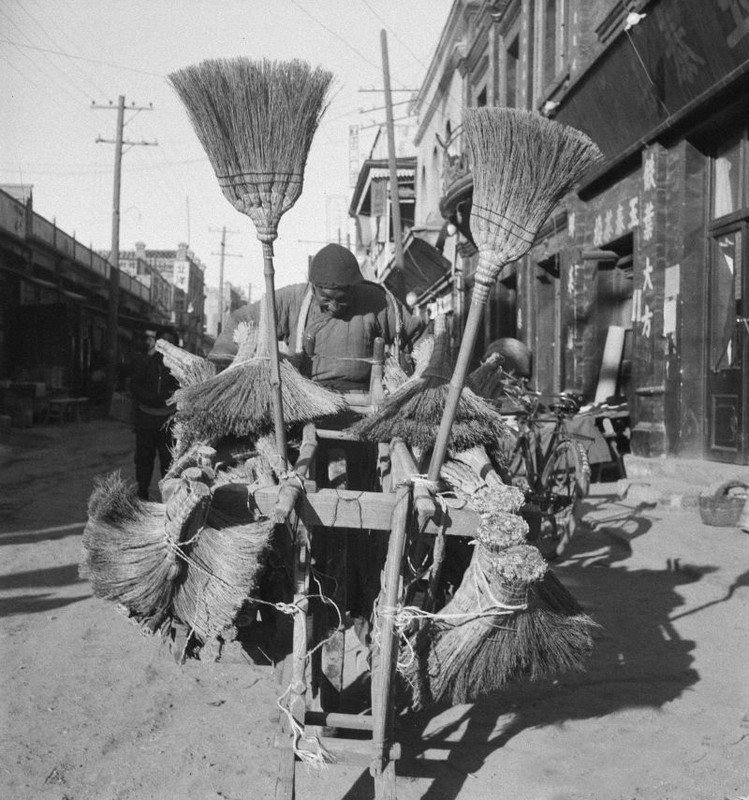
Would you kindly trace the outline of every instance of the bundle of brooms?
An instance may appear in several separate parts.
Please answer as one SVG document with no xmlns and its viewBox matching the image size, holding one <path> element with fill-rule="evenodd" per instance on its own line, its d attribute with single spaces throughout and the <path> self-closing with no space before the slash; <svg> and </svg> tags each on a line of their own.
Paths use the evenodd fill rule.
<svg viewBox="0 0 749 800">
<path fill-rule="evenodd" d="M 244 58 L 210 60 L 174 72 L 168 77 L 185 106 L 194 128 L 211 162 L 224 195 L 238 211 L 250 217 L 263 248 L 270 369 L 267 373 L 272 397 L 274 431 L 279 457 L 286 463 L 287 455 L 278 346 L 276 337 L 277 321 L 274 280 L 273 243 L 277 237 L 280 217 L 294 205 L 302 190 L 304 169 L 313 137 L 326 106 L 326 98 L 333 74 L 298 60 L 288 62 L 254 61 Z"/>
<path fill-rule="evenodd" d="M 246 498 L 243 505 L 234 504 L 231 494 L 224 494 L 231 502 L 212 503 L 204 469 L 190 467 L 171 481 L 169 500 L 165 504 L 141 502 L 133 489 L 117 472 L 98 481 L 89 502 L 89 519 L 83 538 L 85 554 L 80 573 L 89 580 L 96 596 L 119 604 L 146 630 L 153 633 L 174 618 L 188 626 L 192 635 L 202 643 L 225 635 L 248 596 L 257 588 L 275 527 L 269 520 L 257 517 L 249 510 Z M 239 473 L 234 480 L 245 482 L 246 476 Z M 225 485 L 232 479 L 227 476 L 217 483 Z"/>
<path fill-rule="evenodd" d="M 592 647 L 591 630 L 595 625 L 548 568 L 538 549 L 526 543 L 527 524 L 516 514 L 523 500 L 522 493 L 497 481 L 486 482 L 464 463 L 452 459 L 443 465 L 442 478 L 479 512 L 480 519 L 471 560 L 453 597 L 437 614 L 425 616 L 401 651 L 401 671 L 411 690 L 413 707 L 420 708 L 438 702 L 471 702 L 520 678 L 533 680 L 564 671 L 583 669 L 584 659 Z"/>
<path fill-rule="evenodd" d="M 202 523 L 208 497 L 208 487 L 201 482 L 185 480 L 186 491 L 174 493 L 169 505 L 142 501 L 137 498 L 133 486 L 124 481 L 118 471 L 96 481 L 88 506 L 88 520 L 83 536 L 84 558 L 80 567 L 81 575 L 89 580 L 95 595 L 120 604 L 152 630 L 156 629 L 167 614 L 181 571 L 179 552 L 180 541 L 193 535 Z"/>
<path fill-rule="evenodd" d="M 351 427 L 351 433 L 361 439 L 369 441 L 389 441 L 394 437 L 401 438 L 413 447 L 428 451 L 434 444 L 437 429 L 444 412 L 452 363 L 445 315 L 437 315 L 434 324 L 434 343 L 432 348 L 426 347 L 427 366 L 422 370 L 418 367 L 415 375 L 395 390 L 376 411 Z M 452 450 L 463 450 L 478 445 L 490 444 L 505 432 L 505 425 L 498 412 L 467 388 L 462 394 L 455 418 L 449 433 L 449 442 Z"/>
</svg>

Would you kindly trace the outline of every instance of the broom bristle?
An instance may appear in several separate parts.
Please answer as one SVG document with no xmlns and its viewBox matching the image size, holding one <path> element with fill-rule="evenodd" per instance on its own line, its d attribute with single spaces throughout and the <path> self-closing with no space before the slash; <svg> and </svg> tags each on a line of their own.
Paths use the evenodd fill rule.
<svg viewBox="0 0 749 800">
<path fill-rule="evenodd" d="M 142 617 L 149 617 L 160 614 L 167 608 L 173 593 L 175 554 L 168 544 L 164 529 L 165 523 L 164 506 L 154 503 L 144 504 L 138 503 L 138 514 L 133 518 L 90 518 L 86 526 L 82 539 L 85 555 L 80 568 L 81 575 L 89 580 L 94 594 L 98 597 L 125 605 L 130 611 Z"/>
<path fill-rule="evenodd" d="M 452 599 L 434 619 L 429 619 L 416 631 L 404 653 L 404 675 L 412 690 L 414 707 L 418 708 L 446 700 L 452 703 L 471 702 L 518 679 L 536 680 L 555 673 L 584 669 L 584 659 L 592 648 L 591 630 L 597 626 L 588 616 L 579 612 L 565 613 L 547 603 L 538 589 L 543 583 L 548 570 L 540 580 L 539 571 L 545 568 L 536 563 L 538 555 L 530 545 L 512 546 L 498 553 L 491 553 L 481 545 L 476 548 L 462 582 Z M 515 606 L 526 602 L 528 607 L 509 613 L 490 613 L 497 602 Z M 489 611 L 480 617 L 470 615 Z M 449 622 L 447 628 L 439 615 Z"/>
<path fill-rule="evenodd" d="M 377 411 L 358 422 L 350 429 L 352 434 L 365 441 L 389 441 L 394 437 L 399 437 L 414 447 L 433 448 L 437 429 L 444 409 L 448 390 L 447 382 L 438 378 L 419 378 L 410 380 L 395 391 Z M 504 435 L 506 431 L 505 423 L 496 411 L 468 389 L 464 389 L 460 398 L 456 419 L 451 429 L 450 446 L 459 451 L 478 445 L 484 446 L 493 443 L 496 438 Z"/>
<path fill-rule="evenodd" d="M 273 428 L 271 369 L 270 361 L 262 357 L 248 360 L 227 369 L 202 384 L 178 390 L 175 394 L 178 408 L 177 420 L 185 426 L 182 432 L 197 440 L 204 439 L 213 440 L 227 436 L 254 437 L 267 433 Z M 280 365 L 284 419 L 289 423 L 309 422 L 342 411 L 345 407 L 344 398 L 303 377 L 286 358 L 281 358 Z"/>
<path fill-rule="evenodd" d="M 165 340 L 161 339 L 156 342 L 156 350 L 162 354 L 165 365 L 183 388 L 200 383 L 213 377 L 216 373 L 215 365 L 207 359 L 191 353 Z"/>
<path fill-rule="evenodd" d="M 294 205 L 302 190 L 303 173 L 312 139 L 326 106 L 326 98 L 332 79 L 331 73 L 319 67 L 315 68 L 300 60 L 284 62 L 235 58 L 210 60 L 178 70 L 167 77 L 186 108 L 192 124 L 211 162 L 224 194 L 237 210 L 251 217 L 259 233 L 266 228 L 275 229 L 281 215 Z"/>
<path fill-rule="evenodd" d="M 224 634 L 231 625 L 244 602 L 256 588 L 264 565 L 264 557 L 273 533 L 273 524 L 266 520 L 248 524 L 223 527 L 215 516 L 209 515 L 208 524 L 200 532 L 188 555 L 185 577 L 174 598 L 173 607 L 175 615 L 190 626 L 203 642 Z"/>
<path fill-rule="evenodd" d="M 351 433 L 364 440 L 384 442 L 397 436 L 416 448 L 427 449 L 433 447 L 447 398 L 452 363 L 446 317 L 442 313 L 434 319 L 434 336 L 424 341 L 417 352 L 416 374 L 389 396 L 379 409 L 352 426 Z M 501 416 L 484 401 L 468 389 L 464 389 L 460 397 L 456 416 L 450 432 L 450 446 L 455 450 L 465 450 L 477 445 L 486 445 L 505 432 L 506 428 Z"/>
<path fill-rule="evenodd" d="M 120 471 L 118 470 L 104 476 L 97 476 L 94 480 L 94 488 L 88 502 L 88 515 L 90 519 L 100 521 L 117 523 L 136 519 L 142 514 L 142 504 L 136 496 L 136 488 L 134 484 L 123 479 Z"/>
<path fill-rule="evenodd" d="M 470 225 L 473 238 L 484 261 L 500 266 L 515 261 L 530 249 L 540 227 L 557 204 L 602 156 L 597 146 L 582 132 L 531 112 L 508 108 L 485 107 L 465 109 L 464 123 L 474 184 Z"/>
</svg>

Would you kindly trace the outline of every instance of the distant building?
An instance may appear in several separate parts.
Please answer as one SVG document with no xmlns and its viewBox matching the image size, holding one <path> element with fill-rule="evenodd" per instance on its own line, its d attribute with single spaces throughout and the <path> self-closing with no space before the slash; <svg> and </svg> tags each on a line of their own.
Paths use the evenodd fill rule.
<svg viewBox="0 0 749 800">
<path fill-rule="evenodd" d="M 205 284 L 204 278 L 205 266 L 189 248 L 187 244 L 181 243 L 174 250 L 147 250 L 144 242 L 136 242 L 135 250 L 119 252 L 121 270 L 142 280 L 156 272 L 172 286 L 172 294 L 167 321 L 178 331 L 183 346 L 192 353 L 203 349 L 203 336 L 205 328 L 205 313 L 204 306 Z M 158 279 L 150 278 L 155 293 L 154 302 L 159 304 L 168 298 L 168 291 L 163 291 Z"/>
<path fill-rule="evenodd" d="M 30 186 L 0 187 L 0 382 L 33 382 L 50 391 L 87 395 L 92 371 L 108 360 L 109 314 L 112 268 L 107 259 L 34 211 Z M 142 329 L 168 322 L 167 310 L 161 303 L 151 304 L 152 288 L 141 279 L 120 270 L 117 327 L 118 348 L 117 373 L 124 376 L 124 368 L 135 354 Z"/>
<path fill-rule="evenodd" d="M 215 340 L 220 333 L 219 292 L 219 287 L 207 287 L 205 301 L 205 334 Z M 225 281 L 224 285 L 223 300 L 224 312 L 223 316 L 224 324 L 229 315 L 247 302 L 242 290 Z"/>
</svg>

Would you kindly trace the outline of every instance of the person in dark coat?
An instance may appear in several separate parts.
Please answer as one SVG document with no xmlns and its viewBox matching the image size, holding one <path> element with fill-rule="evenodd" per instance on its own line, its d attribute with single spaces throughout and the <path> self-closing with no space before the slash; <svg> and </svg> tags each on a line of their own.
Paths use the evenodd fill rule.
<svg viewBox="0 0 749 800">
<path fill-rule="evenodd" d="M 163 338 L 177 345 L 177 337 L 171 330 L 146 330 L 147 353 L 135 361 L 131 378 L 131 389 L 135 403 L 135 432 L 136 442 L 134 459 L 139 498 L 149 500 L 149 490 L 157 453 L 161 476 L 165 475 L 171 465 L 173 440 L 171 425 L 175 408 L 166 403 L 178 387 L 178 383 L 164 363 L 162 355 L 156 350 L 156 340 Z"/>
<path fill-rule="evenodd" d="M 328 244 L 316 253 L 310 264 L 307 282 L 279 288 L 275 293 L 277 316 L 277 337 L 290 355 L 304 355 L 303 370 L 308 377 L 334 391 L 369 392 L 374 340 L 382 336 L 387 347 L 399 344 L 401 351 L 407 351 L 423 331 L 423 323 L 405 310 L 381 285 L 365 281 L 353 252 L 338 244 Z M 357 629 L 364 638 L 379 580 L 378 543 L 359 530 L 350 531 L 347 564 L 339 578 L 347 586 L 348 610 L 359 621 Z M 376 471 L 376 446 L 367 442 L 339 442 L 323 440 L 318 450 L 317 467 L 327 466 L 326 474 L 320 468 L 317 478 L 321 485 L 340 489 L 371 490 Z M 232 334 L 241 322 L 259 323 L 258 303 L 238 309 L 232 314 L 209 355 L 215 362 L 228 364 L 238 350 Z M 345 412 L 323 422 L 325 428 L 342 428 L 354 421 L 353 414 Z"/>
<path fill-rule="evenodd" d="M 397 306 L 398 301 L 388 295 L 383 286 L 363 280 L 355 255 L 339 244 L 328 244 L 313 257 L 308 273 L 309 281 L 280 288 L 275 291 L 277 315 L 277 336 L 290 354 L 306 353 L 308 357 L 307 376 L 335 391 L 368 391 L 374 342 L 375 338 L 382 337 L 388 346 L 397 342 L 406 350 L 421 333 L 424 325 L 407 311 Z M 248 321 L 259 324 L 259 304 L 244 306 L 231 314 L 208 357 L 215 361 L 229 363 L 238 350 L 232 336 L 238 324 Z"/>
</svg>

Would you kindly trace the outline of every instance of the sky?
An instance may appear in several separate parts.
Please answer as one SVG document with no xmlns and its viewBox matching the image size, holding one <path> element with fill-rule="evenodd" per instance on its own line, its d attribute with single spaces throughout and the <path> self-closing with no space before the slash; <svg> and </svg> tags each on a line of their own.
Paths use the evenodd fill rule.
<svg viewBox="0 0 749 800">
<path fill-rule="evenodd" d="M 331 101 L 313 141 L 306 168 L 304 190 L 297 204 L 281 218 L 275 250 L 276 286 L 305 279 L 307 258 L 337 236 L 341 215 L 351 201 L 349 126 L 360 125 L 359 158 L 366 158 L 380 122 L 384 124 L 381 31 L 386 31 L 393 100 L 399 103 L 420 87 L 454 0 L 2 0 L 0 8 L 0 184 L 32 184 L 34 210 L 94 249 L 111 249 L 115 144 L 96 141 L 97 137 L 114 141 L 119 95 L 126 97 L 124 140 L 159 144 L 126 146 L 122 162 L 120 250 L 132 250 L 139 240 L 149 249 L 174 249 L 184 241 L 206 266 L 206 285 L 218 286 L 222 228 L 227 228 L 224 278 L 259 298 L 263 281 L 262 252 L 252 222 L 227 202 L 177 95 L 165 79 L 170 72 L 205 59 L 244 56 L 253 59 L 302 59 L 334 73 Z M 396 124 L 409 107 L 395 106 Z"/>
</svg>

